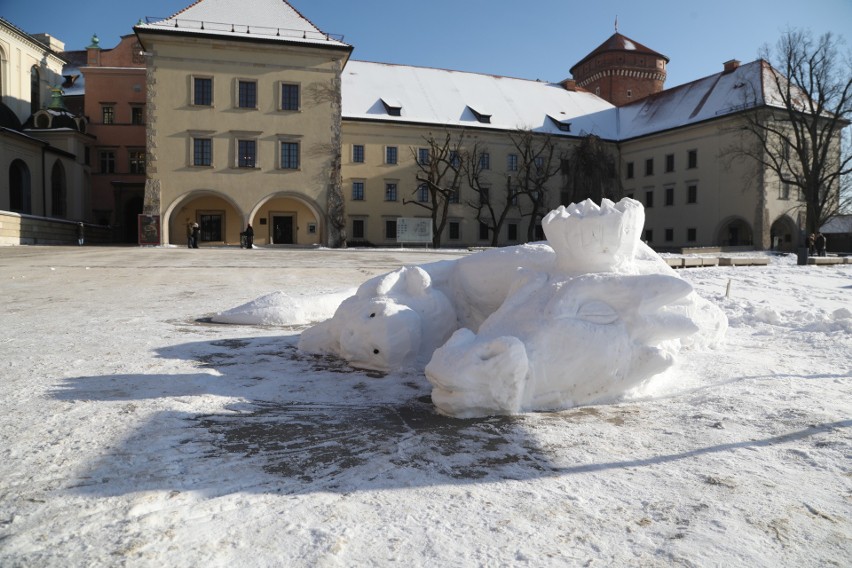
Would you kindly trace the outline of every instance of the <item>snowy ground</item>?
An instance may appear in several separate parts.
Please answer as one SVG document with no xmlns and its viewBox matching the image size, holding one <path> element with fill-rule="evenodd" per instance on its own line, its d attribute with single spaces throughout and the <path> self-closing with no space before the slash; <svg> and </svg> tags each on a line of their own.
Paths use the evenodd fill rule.
<svg viewBox="0 0 852 568">
<path fill-rule="evenodd" d="M 300 329 L 210 324 L 206 317 L 280 289 L 306 295 L 352 288 L 368 277 L 406 265 L 456 257 L 462 252 L 60 247 L 0 247 L 0 562 L 1 566 L 387 566 L 850 566 L 852 546 L 852 267 L 797 267 L 793 257 L 775 257 L 769 267 L 703 268 L 680 271 L 705 297 L 721 306 L 731 322 L 725 347 L 711 352 L 686 353 L 645 399 L 560 412 L 462 421 L 436 416 L 429 401 L 430 386 L 421 375 L 356 372 L 337 360 L 302 355 L 294 348 Z"/>
</svg>

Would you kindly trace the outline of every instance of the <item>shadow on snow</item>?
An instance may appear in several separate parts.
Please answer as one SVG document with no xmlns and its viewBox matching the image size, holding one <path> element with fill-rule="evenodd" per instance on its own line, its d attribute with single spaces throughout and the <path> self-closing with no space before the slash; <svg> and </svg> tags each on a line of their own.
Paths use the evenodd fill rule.
<svg viewBox="0 0 852 568">
<path fill-rule="evenodd" d="M 79 476 L 74 486 L 80 492 L 102 495 L 114 495 L 147 490 L 199 491 L 213 496 L 242 491 L 296 493 L 324 491 L 344 492 L 528 479 L 662 464 L 703 454 L 784 443 L 852 425 L 852 420 L 819 425 L 768 439 L 717 445 L 643 459 L 566 465 L 565 446 L 539 443 L 535 431 L 569 427 L 578 421 L 599 429 L 621 427 L 635 410 L 628 406 L 582 407 L 561 412 L 462 420 L 437 415 L 429 397 L 430 386 L 421 375 L 370 373 L 353 369 L 339 359 L 302 354 L 295 347 L 295 336 L 235 339 L 185 344 L 159 350 L 160 358 L 190 360 L 205 372 L 187 375 L 121 375 L 71 378 L 52 394 L 58 400 L 114 402 L 118 413 L 132 413 L 138 400 L 169 399 L 169 407 L 180 406 L 182 397 L 193 397 L 187 405 L 217 408 L 209 414 L 168 409 L 154 414 L 131 435 Z M 228 399 L 223 411 L 219 396 Z M 580 454 L 585 461 L 594 455 Z"/>
</svg>

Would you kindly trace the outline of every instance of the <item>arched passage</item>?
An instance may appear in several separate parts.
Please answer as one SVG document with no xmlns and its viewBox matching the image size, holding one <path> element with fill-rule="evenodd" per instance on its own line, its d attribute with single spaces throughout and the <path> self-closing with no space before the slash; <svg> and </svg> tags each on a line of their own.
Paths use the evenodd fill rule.
<svg viewBox="0 0 852 568">
<path fill-rule="evenodd" d="M 795 251 L 798 246 L 798 241 L 799 231 L 794 221 L 788 215 L 783 215 L 774 221 L 770 230 L 772 250 L 791 252 Z"/>
<path fill-rule="evenodd" d="M 314 245 L 323 243 L 326 225 L 322 209 L 319 205 L 302 194 L 290 192 L 278 192 L 262 199 L 251 212 L 249 222 L 253 225 L 255 236 L 255 244 L 280 245 Z"/>
<path fill-rule="evenodd" d="M 19 159 L 15 159 L 10 165 L 9 174 L 10 203 L 9 207 L 11 211 L 28 214 L 31 213 L 31 176 L 30 171 L 26 163 Z"/>
<path fill-rule="evenodd" d="M 722 246 L 748 246 L 753 244 L 753 232 L 748 222 L 744 219 L 740 217 L 732 217 L 722 222 L 717 233 L 717 243 Z"/>
<path fill-rule="evenodd" d="M 198 223 L 200 227 L 199 245 L 219 245 L 238 244 L 240 239 L 239 234 L 242 229 L 244 214 L 237 204 L 233 202 L 229 196 L 210 190 L 200 189 L 185 194 L 173 202 L 165 211 L 162 238 L 164 243 L 187 245 L 187 224 Z"/>
</svg>

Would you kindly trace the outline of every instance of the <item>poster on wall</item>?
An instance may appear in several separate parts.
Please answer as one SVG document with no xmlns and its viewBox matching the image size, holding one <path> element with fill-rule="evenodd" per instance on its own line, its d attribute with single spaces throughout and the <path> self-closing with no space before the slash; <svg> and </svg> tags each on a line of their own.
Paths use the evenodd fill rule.
<svg viewBox="0 0 852 568">
<path fill-rule="evenodd" d="M 160 245 L 160 215 L 150 215 L 138 214 L 138 242 L 140 246 Z"/>
</svg>

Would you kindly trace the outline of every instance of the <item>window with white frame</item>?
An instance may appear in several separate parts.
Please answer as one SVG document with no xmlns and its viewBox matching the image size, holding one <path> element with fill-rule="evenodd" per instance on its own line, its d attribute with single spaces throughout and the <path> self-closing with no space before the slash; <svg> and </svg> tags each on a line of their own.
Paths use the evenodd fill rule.
<svg viewBox="0 0 852 568">
<path fill-rule="evenodd" d="M 237 167 L 242 168 L 253 168 L 257 167 L 257 141 L 253 139 L 237 139 Z"/>
<path fill-rule="evenodd" d="M 518 154 L 509 154 L 507 157 L 507 171 L 518 171 Z"/>
<path fill-rule="evenodd" d="M 397 182 L 385 182 L 385 201 L 397 201 Z"/>
<path fill-rule="evenodd" d="M 297 170 L 300 168 L 300 146 L 299 142 L 295 141 L 282 140 L 280 143 L 280 169 Z"/>
<path fill-rule="evenodd" d="M 213 79 L 210 77 L 193 77 L 193 88 L 192 97 L 193 105 L 200 106 L 212 106 L 213 102 Z"/>
<path fill-rule="evenodd" d="M 429 189 L 427 183 L 422 183 L 418 186 L 417 193 L 417 198 L 418 202 L 423 203 L 429 203 Z"/>
<path fill-rule="evenodd" d="M 296 111 L 300 110 L 300 87 L 298 84 L 290 83 L 281 83 L 281 95 L 280 106 L 281 110 L 292 111 Z"/>
<path fill-rule="evenodd" d="M 192 164 L 195 166 L 212 166 L 212 138 L 197 137 L 193 139 L 193 160 Z"/>
<path fill-rule="evenodd" d="M 487 152 L 481 152 L 479 158 L 479 164 L 481 170 L 490 170 L 490 154 Z"/>
<path fill-rule="evenodd" d="M 355 163 L 364 163 L 365 159 L 364 145 L 358 144 L 352 145 L 352 161 Z"/>
<path fill-rule="evenodd" d="M 354 201 L 363 201 L 365 198 L 365 182 L 362 180 L 354 180 L 352 183 L 352 190 L 351 199 Z"/>
<path fill-rule="evenodd" d="M 252 109 L 257 109 L 257 82 L 249 80 L 237 80 L 237 105 L 239 108 Z"/>
<path fill-rule="evenodd" d="M 387 146 L 385 154 L 385 163 L 387 164 L 394 165 L 398 163 L 398 147 L 394 146 Z"/>
</svg>

